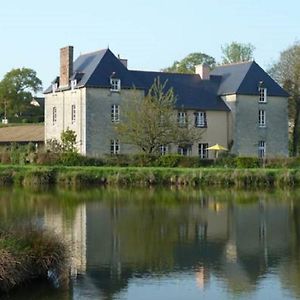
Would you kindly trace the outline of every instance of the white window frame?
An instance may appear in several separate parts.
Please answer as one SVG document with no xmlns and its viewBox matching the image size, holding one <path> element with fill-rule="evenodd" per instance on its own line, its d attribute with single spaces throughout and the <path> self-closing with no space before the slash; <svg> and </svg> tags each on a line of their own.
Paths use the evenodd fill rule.
<svg viewBox="0 0 300 300">
<path fill-rule="evenodd" d="M 178 126 L 181 127 L 186 127 L 187 125 L 187 113 L 184 111 L 179 111 L 178 114 Z"/>
<path fill-rule="evenodd" d="M 163 155 L 167 155 L 169 151 L 169 147 L 166 145 L 161 145 L 159 148 L 160 154 Z"/>
<path fill-rule="evenodd" d="M 202 128 L 207 127 L 207 125 L 206 112 L 204 111 L 197 111 L 199 112 L 195 112 L 195 125 L 196 127 L 200 127 Z"/>
<path fill-rule="evenodd" d="M 75 79 L 73 80 L 71 80 L 71 90 L 74 90 L 77 84 L 77 80 Z"/>
<path fill-rule="evenodd" d="M 258 119 L 259 127 L 262 128 L 266 127 L 266 111 L 262 109 L 260 109 L 258 115 Z"/>
<path fill-rule="evenodd" d="M 71 123 L 74 124 L 75 124 L 76 120 L 76 105 L 74 104 L 72 104 L 71 109 Z"/>
<path fill-rule="evenodd" d="M 52 109 L 52 123 L 54 126 L 57 122 L 57 108 L 55 105 Z"/>
<path fill-rule="evenodd" d="M 113 155 L 120 154 L 120 143 L 118 139 L 111 139 L 110 149 L 110 153 Z"/>
<path fill-rule="evenodd" d="M 267 88 L 260 87 L 259 90 L 259 103 L 266 103 L 267 101 Z"/>
<path fill-rule="evenodd" d="M 262 140 L 258 142 L 258 155 L 260 158 L 264 158 L 266 155 L 266 142 Z"/>
<path fill-rule="evenodd" d="M 208 159 L 208 152 L 207 147 L 208 149 L 208 143 L 199 143 L 198 146 L 199 155 L 200 159 Z"/>
<path fill-rule="evenodd" d="M 118 123 L 120 120 L 120 106 L 116 104 L 112 104 L 114 105 L 111 105 L 111 121 L 114 123 Z"/>
<path fill-rule="evenodd" d="M 56 83 L 52 84 L 52 93 L 56 93 L 57 87 L 58 89 L 58 85 L 59 84 Z"/>
<path fill-rule="evenodd" d="M 120 92 L 121 88 L 121 80 L 116 78 L 112 78 L 110 79 L 111 89 L 109 89 L 113 92 Z"/>
</svg>

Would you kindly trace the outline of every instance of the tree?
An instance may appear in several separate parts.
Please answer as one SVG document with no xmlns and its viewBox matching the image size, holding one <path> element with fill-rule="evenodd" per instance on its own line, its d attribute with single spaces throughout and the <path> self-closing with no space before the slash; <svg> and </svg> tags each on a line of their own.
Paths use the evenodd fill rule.
<svg viewBox="0 0 300 300">
<path fill-rule="evenodd" d="M 3 113 L 4 109 L 10 115 L 15 115 L 19 116 L 28 108 L 33 97 L 32 93 L 36 93 L 42 89 L 42 82 L 37 76 L 35 71 L 31 69 L 27 68 L 20 68 L 12 70 L 5 75 L 3 79 L 0 83 L 0 106 Z"/>
<path fill-rule="evenodd" d="M 255 49 L 255 47 L 251 44 L 250 43 L 246 44 L 236 42 L 232 42 L 229 44 L 224 45 L 226 46 L 221 46 L 222 54 L 223 54 L 222 61 L 223 64 L 236 63 L 240 62 L 249 61 L 253 59 L 253 53 Z"/>
<path fill-rule="evenodd" d="M 300 42 L 296 42 L 295 44 L 283 51 L 280 55 L 279 61 L 273 65 L 269 71 L 273 78 L 279 82 L 290 95 L 289 100 L 289 120 L 292 125 L 293 123 L 292 138 L 292 155 L 299 155 L 300 145 L 300 80 Z"/>
<path fill-rule="evenodd" d="M 195 52 L 197 53 L 192 53 L 188 55 L 183 59 L 180 61 L 175 61 L 172 66 L 166 68 L 161 71 L 175 73 L 195 73 L 195 66 L 201 64 L 206 64 L 211 68 L 209 69 L 213 69 L 216 63 L 215 59 L 212 57 L 206 54 L 199 52 Z"/>
<path fill-rule="evenodd" d="M 150 154 L 159 153 L 161 146 L 167 146 L 173 143 L 184 145 L 191 144 L 201 138 L 202 131 L 192 126 L 187 126 L 180 128 L 177 123 L 176 117 L 175 104 L 176 98 L 173 89 L 166 89 L 167 82 L 161 85 L 159 78 L 156 78 L 146 97 L 142 99 L 136 96 L 122 109 L 122 121 L 116 126 L 116 130 L 120 137 L 125 143 L 135 145 L 143 152 Z"/>
<path fill-rule="evenodd" d="M 76 144 L 76 140 L 77 136 L 75 132 L 76 131 L 70 130 L 68 127 L 67 130 L 61 132 L 61 148 L 64 153 L 73 153 L 77 152 Z"/>
</svg>

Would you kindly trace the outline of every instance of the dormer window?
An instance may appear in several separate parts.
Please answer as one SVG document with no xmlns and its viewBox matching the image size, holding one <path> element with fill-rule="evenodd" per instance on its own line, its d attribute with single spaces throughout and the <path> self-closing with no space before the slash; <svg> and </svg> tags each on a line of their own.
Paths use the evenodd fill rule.
<svg viewBox="0 0 300 300">
<path fill-rule="evenodd" d="M 75 79 L 73 80 L 71 80 L 71 90 L 74 90 L 77 84 L 77 80 Z"/>
<path fill-rule="evenodd" d="M 57 83 L 53 83 L 52 86 L 52 93 L 55 93 L 58 87 L 58 84 Z"/>
<path fill-rule="evenodd" d="M 266 103 L 267 101 L 267 88 L 261 87 L 259 87 L 259 102 L 262 103 Z"/>
<path fill-rule="evenodd" d="M 111 87 L 111 91 L 114 92 L 119 92 L 121 89 L 121 80 L 116 78 L 111 78 L 110 81 Z"/>
</svg>

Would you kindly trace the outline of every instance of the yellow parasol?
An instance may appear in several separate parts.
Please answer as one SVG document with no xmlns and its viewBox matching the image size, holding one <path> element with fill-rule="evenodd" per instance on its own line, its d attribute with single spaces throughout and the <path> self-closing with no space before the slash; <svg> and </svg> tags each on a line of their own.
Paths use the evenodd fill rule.
<svg viewBox="0 0 300 300">
<path fill-rule="evenodd" d="M 215 150 L 216 155 L 215 155 L 217 159 L 218 157 L 218 152 L 221 151 L 228 151 L 228 149 L 218 144 L 214 144 L 216 145 L 207 148 L 207 150 Z"/>
</svg>

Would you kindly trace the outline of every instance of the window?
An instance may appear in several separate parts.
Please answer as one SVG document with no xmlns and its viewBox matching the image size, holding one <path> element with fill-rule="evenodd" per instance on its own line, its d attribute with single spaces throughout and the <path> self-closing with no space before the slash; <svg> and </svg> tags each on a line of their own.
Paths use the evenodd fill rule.
<svg viewBox="0 0 300 300">
<path fill-rule="evenodd" d="M 111 78 L 110 81 L 111 87 L 111 91 L 115 92 L 119 92 L 121 89 L 121 80 L 119 79 Z"/>
<path fill-rule="evenodd" d="M 208 143 L 199 143 L 199 157 L 202 159 L 207 159 L 208 157 L 208 152 L 207 147 L 208 149 Z"/>
<path fill-rule="evenodd" d="M 187 116 L 186 112 L 178 112 L 178 126 L 181 127 L 186 127 L 187 123 Z"/>
<path fill-rule="evenodd" d="M 74 103 L 71 107 L 71 123 L 74 124 L 76 120 L 76 106 Z"/>
<path fill-rule="evenodd" d="M 58 87 L 58 85 L 59 84 L 55 83 L 53 84 L 52 85 L 52 93 L 55 93 Z"/>
<path fill-rule="evenodd" d="M 259 141 L 258 146 L 258 155 L 260 158 L 264 158 L 266 154 L 266 142 L 264 141 Z"/>
<path fill-rule="evenodd" d="M 119 140 L 115 139 L 112 139 L 111 142 L 111 146 L 110 150 L 111 154 L 119 154 L 120 152 L 120 147 Z"/>
<path fill-rule="evenodd" d="M 52 112 L 52 117 L 53 125 L 55 125 L 57 121 L 57 108 L 55 107 L 53 107 Z"/>
<path fill-rule="evenodd" d="M 74 88 L 75 88 L 77 84 L 77 80 L 75 79 L 73 80 L 71 80 L 71 89 L 74 90 Z"/>
<path fill-rule="evenodd" d="M 195 112 L 195 127 L 207 127 L 207 125 L 206 112 L 201 111 L 199 112 Z"/>
<path fill-rule="evenodd" d="M 164 145 L 161 145 L 159 149 L 160 150 L 160 154 L 163 155 L 169 154 L 168 153 L 168 146 Z"/>
<path fill-rule="evenodd" d="M 259 121 L 259 127 L 266 127 L 266 114 L 265 110 L 259 110 L 258 123 Z"/>
<path fill-rule="evenodd" d="M 114 124 L 115 123 L 119 122 L 120 118 L 119 120 L 119 105 L 115 105 L 115 104 L 111 106 L 111 120 Z"/>
<path fill-rule="evenodd" d="M 267 89 L 265 88 L 260 87 L 259 90 L 259 101 L 260 103 L 264 103 L 267 102 Z"/>
<path fill-rule="evenodd" d="M 191 145 L 186 145 L 184 146 L 178 146 L 178 154 L 184 156 L 190 156 L 191 154 L 192 148 L 191 150 Z"/>
</svg>

